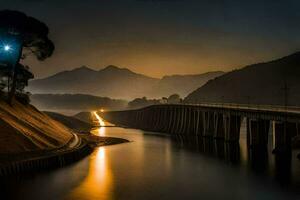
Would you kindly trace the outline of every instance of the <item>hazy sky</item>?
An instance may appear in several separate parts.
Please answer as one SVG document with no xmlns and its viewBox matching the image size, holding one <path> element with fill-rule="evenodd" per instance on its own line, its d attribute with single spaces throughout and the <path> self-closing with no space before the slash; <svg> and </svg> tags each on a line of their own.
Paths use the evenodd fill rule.
<svg viewBox="0 0 300 200">
<path fill-rule="evenodd" d="M 54 41 L 56 48 L 54 55 L 46 61 L 40 63 L 32 59 L 27 62 L 37 77 L 43 77 L 59 71 L 70 69 L 86 65 L 95 69 L 99 69 L 111 64 L 128 68 L 137 72 L 156 77 L 160 77 L 167 74 L 181 74 L 200 73 L 213 70 L 230 70 L 244 65 L 268 60 L 289 54 L 300 49 L 300 0 L 254 0 L 250 1 L 236 0 L 62 0 L 0 0 L 0 9 L 13 9 L 23 11 L 27 14 L 35 17 L 48 24 L 51 32 L 50 38 Z"/>
</svg>

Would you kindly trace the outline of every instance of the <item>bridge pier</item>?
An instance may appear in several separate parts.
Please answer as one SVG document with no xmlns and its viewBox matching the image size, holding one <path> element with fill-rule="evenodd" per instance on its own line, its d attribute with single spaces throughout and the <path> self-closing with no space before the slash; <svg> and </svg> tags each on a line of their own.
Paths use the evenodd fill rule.
<svg viewBox="0 0 300 200">
<path fill-rule="evenodd" d="M 297 134 L 297 123 L 283 122 L 274 121 L 273 124 L 273 135 L 275 147 L 273 151 L 273 153 L 291 153 L 291 142 L 292 136 Z"/>
<path fill-rule="evenodd" d="M 162 109 L 161 107 L 160 119 L 159 117 L 158 127 L 158 131 L 160 132 L 164 132 L 168 122 L 167 121 L 167 116 L 168 118 L 167 113 L 167 109 L 168 108 L 164 107 Z"/>
<path fill-rule="evenodd" d="M 228 142 L 234 142 L 239 141 L 240 136 L 241 118 L 240 116 L 230 115 L 226 114 L 228 115 L 224 115 L 224 119 L 225 135 L 225 141 Z"/>
<path fill-rule="evenodd" d="M 161 109 L 157 108 L 154 113 L 155 131 L 159 132 L 161 131 L 160 128 L 161 128 L 160 125 L 163 119 L 163 109 Z"/>
<path fill-rule="evenodd" d="M 184 108 L 184 118 L 183 125 L 184 123 L 182 133 L 187 135 L 189 134 L 190 122 L 191 120 L 190 115 L 191 111 L 190 113 L 191 109 L 189 107 L 185 107 L 187 108 Z"/>
<path fill-rule="evenodd" d="M 163 116 L 163 120 L 161 124 L 161 132 L 168 133 L 169 124 L 170 122 L 169 120 L 171 117 L 169 110 L 169 107 L 165 107 L 164 110 Z"/>
<path fill-rule="evenodd" d="M 224 123 L 223 114 L 218 114 L 216 113 L 214 117 L 214 138 L 217 139 L 224 139 L 225 135 L 225 130 Z"/>
<path fill-rule="evenodd" d="M 182 109 L 179 107 L 177 107 L 176 110 L 176 123 L 174 125 L 174 132 L 175 134 L 179 134 L 180 132 L 182 117 Z"/>
<path fill-rule="evenodd" d="M 261 147 L 265 146 L 266 147 L 268 143 L 268 135 L 270 126 L 270 122 L 269 120 L 257 119 L 247 119 L 247 141 L 248 147 L 260 146 Z"/>
<path fill-rule="evenodd" d="M 188 114 L 189 118 L 188 129 L 188 134 L 190 135 L 194 135 L 195 130 L 194 129 L 195 118 L 194 115 L 195 112 L 193 108 L 191 106 L 189 110 L 189 116 Z"/>
<path fill-rule="evenodd" d="M 184 129 L 186 125 L 185 123 L 186 121 L 186 108 L 182 106 L 180 108 L 181 115 L 180 126 L 179 130 L 179 134 L 183 134 L 184 133 Z"/>
<path fill-rule="evenodd" d="M 214 116 L 214 112 L 210 112 L 207 111 L 203 112 L 203 126 L 204 124 L 203 131 L 203 136 L 206 137 L 212 137 L 214 134 L 214 120 L 215 120 Z"/>
<path fill-rule="evenodd" d="M 196 120 L 195 118 L 196 127 L 195 134 L 198 136 L 202 136 L 204 128 L 203 127 L 203 116 L 202 112 L 198 107 L 196 110 L 196 118 L 195 116 Z"/>
</svg>

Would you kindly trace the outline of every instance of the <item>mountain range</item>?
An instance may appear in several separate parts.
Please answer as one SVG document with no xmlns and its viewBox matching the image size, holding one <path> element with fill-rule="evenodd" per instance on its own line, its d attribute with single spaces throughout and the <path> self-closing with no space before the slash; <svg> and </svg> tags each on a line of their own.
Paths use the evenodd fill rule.
<svg viewBox="0 0 300 200">
<path fill-rule="evenodd" d="M 63 71 L 49 77 L 34 80 L 30 82 L 28 90 L 32 93 L 38 93 L 43 94 L 47 93 L 58 94 L 63 94 L 67 93 L 72 94 L 86 94 L 113 98 L 118 99 L 125 99 L 130 100 L 138 97 L 159 98 L 176 93 L 183 97 L 204 84 L 209 80 L 221 75 L 225 73 L 219 71 L 196 75 L 182 75 L 166 76 L 161 79 L 149 77 L 144 75 L 133 72 L 128 69 L 110 65 L 100 70 L 95 70 L 85 66 L 68 71 Z"/>
<path fill-rule="evenodd" d="M 288 56 L 268 62 L 260 63 L 247 66 L 238 70 L 234 70 L 207 82 L 206 84 L 196 90 L 186 97 L 184 101 L 187 103 L 199 103 L 203 102 L 226 103 L 260 104 L 300 106 L 300 52 L 298 52 Z"/>
</svg>

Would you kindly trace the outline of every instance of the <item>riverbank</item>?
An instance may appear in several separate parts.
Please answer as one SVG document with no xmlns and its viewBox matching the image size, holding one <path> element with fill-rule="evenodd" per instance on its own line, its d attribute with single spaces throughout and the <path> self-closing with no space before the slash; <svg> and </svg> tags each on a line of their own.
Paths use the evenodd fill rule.
<svg viewBox="0 0 300 200">
<path fill-rule="evenodd" d="M 0 176 L 7 176 L 15 174 L 30 172 L 35 172 L 52 169 L 65 166 L 80 160 L 91 153 L 93 149 L 86 141 L 79 139 L 78 143 L 73 148 L 67 147 L 63 147 L 58 149 L 43 151 L 28 152 L 11 155 L 6 155 L 5 159 L 3 154 L 0 163 Z"/>
<path fill-rule="evenodd" d="M 129 142 L 128 140 L 122 138 L 108 137 L 98 136 L 91 134 L 79 134 L 79 136 L 88 142 L 92 147 L 96 147 L 103 146 L 114 145 Z"/>
<path fill-rule="evenodd" d="M 121 144 L 119 143 L 129 142 L 128 140 L 120 138 L 108 137 L 91 134 L 91 131 L 95 126 L 98 127 L 100 123 L 100 122 L 97 121 L 102 119 L 98 119 L 90 113 L 85 112 L 84 114 L 86 120 L 82 120 L 71 116 L 68 116 L 57 113 L 49 112 L 44 112 L 48 115 L 57 121 L 61 122 L 63 124 L 71 129 L 76 132 L 78 136 L 88 142 L 88 144 L 94 147 L 99 146 L 110 145 Z M 107 123 L 103 121 L 102 123 Z"/>
<path fill-rule="evenodd" d="M 13 101 L 12 105 L 8 105 L 5 101 L 0 101 L 0 176 L 4 176 L 26 172 L 32 172 L 61 167 L 75 162 L 83 158 L 91 153 L 94 147 L 122 143 L 128 141 L 117 138 L 106 138 L 94 136 L 86 131 L 94 126 L 74 118 L 53 113 L 49 116 L 41 112 L 31 105 L 25 105 L 17 101 Z"/>
<path fill-rule="evenodd" d="M 69 165 L 78 161 L 84 158 L 93 152 L 94 148 L 101 146 L 113 145 L 118 144 L 129 142 L 128 140 L 120 138 L 108 137 L 103 137 L 97 136 L 90 134 L 78 134 L 78 142 L 72 147 L 67 146 L 57 149 L 45 151 L 40 151 L 19 153 L 14 155 L 0 155 L 0 177 L 16 174 L 28 172 L 35 172 L 57 168 Z"/>
</svg>

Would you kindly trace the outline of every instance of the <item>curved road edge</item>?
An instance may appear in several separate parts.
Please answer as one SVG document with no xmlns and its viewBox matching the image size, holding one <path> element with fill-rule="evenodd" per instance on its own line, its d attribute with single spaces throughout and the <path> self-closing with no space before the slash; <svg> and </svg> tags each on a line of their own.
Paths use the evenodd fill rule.
<svg viewBox="0 0 300 200">
<path fill-rule="evenodd" d="M 88 142 L 82 139 L 75 134 L 74 135 L 73 139 L 66 145 L 64 147 L 52 150 L 46 151 L 41 155 L 30 156 L 26 156 L 22 159 L 18 159 L 3 163 L 0 164 L 0 176 L 5 176 L 22 173 L 27 172 L 35 172 L 44 170 L 49 169 L 53 169 L 68 165 L 82 159 L 91 153 L 93 149 L 88 143 Z"/>
</svg>

